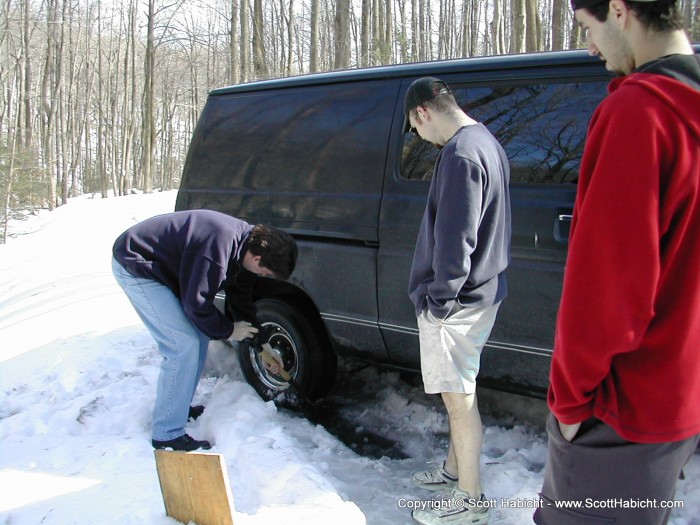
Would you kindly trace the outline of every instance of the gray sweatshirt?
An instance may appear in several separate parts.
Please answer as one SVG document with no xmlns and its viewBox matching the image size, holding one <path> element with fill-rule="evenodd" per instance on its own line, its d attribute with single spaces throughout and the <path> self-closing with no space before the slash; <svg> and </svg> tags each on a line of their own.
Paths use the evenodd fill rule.
<svg viewBox="0 0 700 525">
<path fill-rule="evenodd" d="M 505 152 L 492 134 L 481 123 L 461 128 L 444 146 L 437 157 L 427 203 L 417 239 L 409 282 L 409 295 L 414 304 L 417 317 L 428 309 L 436 318 L 444 319 L 461 307 L 480 307 L 499 303 L 507 294 L 505 271 L 510 259 L 511 220 L 510 199 L 508 185 L 510 176 L 509 165 Z"/>
</svg>

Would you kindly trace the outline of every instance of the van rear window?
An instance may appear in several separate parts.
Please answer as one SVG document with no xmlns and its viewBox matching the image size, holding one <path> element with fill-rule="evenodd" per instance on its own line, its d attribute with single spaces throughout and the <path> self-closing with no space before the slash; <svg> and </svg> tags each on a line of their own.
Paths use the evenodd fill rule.
<svg viewBox="0 0 700 525">
<path fill-rule="evenodd" d="M 490 87 L 452 87 L 460 106 L 474 119 L 486 125 L 504 147 L 511 164 L 511 183 L 558 184 L 576 184 L 589 120 L 594 110 L 606 94 L 607 82 L 588 82 L 582 83 L 509 85 Z M 427 180 L 431 178 L 437 151 L 435 147 L 409 132 L 405 134 L 401 168 L 402 177 L 413 180 Z"/>
</svg>

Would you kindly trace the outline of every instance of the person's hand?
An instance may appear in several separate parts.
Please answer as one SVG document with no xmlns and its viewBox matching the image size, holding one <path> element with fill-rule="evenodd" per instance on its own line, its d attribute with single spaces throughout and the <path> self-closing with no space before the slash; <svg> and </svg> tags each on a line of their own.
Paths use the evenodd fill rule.
<svg viewBox="0 0 700 525">
<path fill-rule="evenodd" d="M 234 329 L 229 339 L 238 341 L 242 341 L 247 338 L 253 337 L 257 332 L 258 334 L 258 329 L 254 327 L 249 323 L 245 321 L 234 322 Z"/>
<path fill-rule="evenodd" d="M 569 425 L 561 422 L 557 421 L 560 431 L 562 435 L 566 441 L 571 442 L 578 432 L 581 425 L 581 422 Z"/>
</svg>

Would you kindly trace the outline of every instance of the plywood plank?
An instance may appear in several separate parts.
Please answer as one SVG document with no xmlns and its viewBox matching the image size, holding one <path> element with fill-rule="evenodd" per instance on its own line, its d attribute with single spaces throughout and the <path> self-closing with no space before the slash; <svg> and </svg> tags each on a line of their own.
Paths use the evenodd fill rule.
<svg viewBox="0 0 700 525">
<path fill-rule="evenodd" d="M 155 450 L 155 456 L 157 469 L 167 515 L 185 524 L 193 522 L 199 525 L 233 525 L 233 502 L 223 455 L 212 453 Z"/>
</svg>

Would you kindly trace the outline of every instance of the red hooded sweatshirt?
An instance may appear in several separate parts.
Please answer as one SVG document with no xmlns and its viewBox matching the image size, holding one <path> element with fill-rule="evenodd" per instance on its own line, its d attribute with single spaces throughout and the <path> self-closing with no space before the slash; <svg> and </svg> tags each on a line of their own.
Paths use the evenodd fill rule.
<svg viewBox="0 0 700 525">
<path fill-rule="evenodd" d="M 645 443 L 675 442 L 700 433 L 700 90 L 665 75 L 636 73 L 610 82 L 610 94 L 593 115 L 582 162 L 550 377 L 549 406 L 561 423 L 573 424 L 594 416 L 611 426 L 626 440 Z"/>
</svg>

